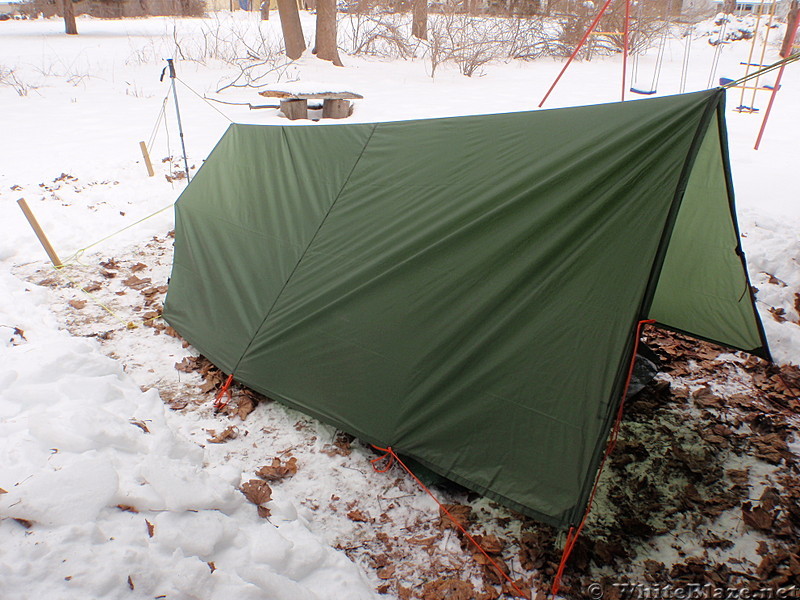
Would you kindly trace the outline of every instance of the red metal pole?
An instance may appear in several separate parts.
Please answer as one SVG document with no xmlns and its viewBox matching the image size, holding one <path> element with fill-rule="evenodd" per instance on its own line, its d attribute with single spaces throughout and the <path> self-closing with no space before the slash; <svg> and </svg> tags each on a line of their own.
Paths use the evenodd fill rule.
<svg viewBox="0 0 800 600">
<path fill-rule="evenodd" d="M 783 73 L 786 66 L 786 62 L 780 67 L 761 126 L 754 148 L 756 150 L 758 150 L 766 127 L 775 98 L 779 89 Z M 789 49 L 785 58 L 792 54 L 791 50 L 795 41 L 800 23 L 800 15 L 795 21 L 791 35 L 789 37 L 790 40 Z"/>
<path fill-rule="evenodd" d="M 779 89 L 782 76 L 786 64 L 782 64 L 780 68 L 776 79 L 764 117 L 757 138 L 754 149 L 758 150 L 760 145 L 773 104 L 777 93 Z"/>
<path fill-rule="evenodd" d="M 570 57 L 537 107 L 541 108 L 556 85 L 581 48 L 597 25 L 600 19 L 610 4 L 612 0 L 607 0 L 584 35 Z"/>
<path fill-rule="evenodd" d="M 621 100 L 625 101 L 627 63 L 629 48 L 629 30 L 630 8 L 630 0 L 626 0 L 625 7 L 625 11 L 624 32 L 623 37 L 624 41 L 623 56 L 622 83 L 621 96 Z"/>
</svg>

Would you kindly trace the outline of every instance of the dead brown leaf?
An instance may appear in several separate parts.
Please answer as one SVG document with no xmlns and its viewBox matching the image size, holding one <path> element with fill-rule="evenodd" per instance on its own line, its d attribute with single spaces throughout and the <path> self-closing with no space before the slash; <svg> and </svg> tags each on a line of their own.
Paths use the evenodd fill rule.
<svg viewBox="0 0 800 600">
<path fill-rule="evenodd" d="M 800 556 L 795 554 L 791 554 L 789 560 L 789 565 L 790 573 L 795 576 L 800 575 Z"/>
<path fill-rule="evenodd" d="M 134 583 L 130 575 L 129 575 L 127 579 L 127 583 L 130 589 L 133 590 L 135 589 Z"/>
<path fill-rule="evenodd" d="M 149 520 L 145 519 L 146 526 L 148 534 L 148 535 L 151 539 L 154 535 L 154 525 Z"/>
<path fill-rule="evenodd" d="M 472 536 L 485 552 L 491 555 L 497 555 L 501 554 L 505 546 L 505 542 L 496 536 L 492 535 L 481 536 L 481 535 Z"/>
<path fill-rule="evenodd" d="M 150 297 L 154 296 L 158 294 L 163 294 L 167 292 L 167 285 L 162 285 L 164 286 L 159 286 L 142 289 L 140 293 L 146 297 Z"/>
<path fill-rule="evenodd" d="M 769 283 L 774 285 L 778 285 L 782 287 L 787 287 L 787 284 L 773 275 L 767 272 L 763 272 L 764 274 L 768 276 L 768 281 Z"/>
<path fill-rule="evenodd" d="M 297 473 L 297 461 L 295 457 L 291 457 L 283 464 L 280 458 L 274 458 L 271 465 L 261 467 L 256 473 L 259 477 L 268 481 L 278 481 L 292 476 Z"/>
<path fill-rule="evenodd" d="M 408 538 L 408 543 L 415 545 L 431 546 L 440 536 L 431 536 L 426 538 L 418 538 L 414 537 L 412 538 Z"/>
<path fill-rule="evenodd" d="M 221 432 L 222 433 L 217 434 L 215 430 L 207 430 L 211 435 L 212 437 L 208 439 L 208 442 L 213 443 L 223 443 L 228 440 L 238 438 L 238 428 L 234 426 L 230 426 Z"/>
<path fill-rule="evenodd" d="M 353 509 L 347 513 L 347 517 L 351 520 L 355 522 L 369 522 L 370 520 L 368 516 L 364 514 L 361 510 L 357 509 Z"/>
<path fill-rule="evenodd" d="M 84 309 L 87 304 L 87 300 L 81 300 L 73 299 L 68 302 L 69 305 L 74 308 L 78 310 Z"/>
<path fill-rule="evenodd" d="M 769 512 L 773 511 L 774 508 L 780 505 L 780 497 L 777 490 L 773 487 L 766 487 L 759 499 L 760 507 Z"/>
<path fill-rule="evenodd" d="M 265 518 L 270 515 L 267 508 L 261 506 L 262 504 L 270 501 L 272 491 L 270 486 L 264 481 L 256 479 L 251 479 L 243 484 L 240 489 L 247 499 L 264 510 L 259 510 L 259 516 Z"/>
<path fill-rule="evenodd" d="M 123 511 L 134 513 L 138 513 L 138 511 L 134 506 L 122 504 L 117 504 L 117 508 Z"/>
<path fill-rule="evenodd" d="M 200 393 L 206 394 L 215 390 L 218 388 L 218 384 L 213 381 L 206 381 L 200 385 Z"/>
<path fill-rule="evenodd" d="M 422 600 L 472 600 L 475 595 L 475 590 L 471 582 L 453 578 L 440 578 L 423 585 L 423 591 Z"/>
<path fill-rule="evenodd" d="M 135 273 L 145 269 L 146 265 L 140 262 L 137 263 L 130 267 L 130 272 Z"/>
<path fill-rule="evenodd" d="M 749 480 L 749 469 L 743 469 L 739 470 L 735 469 L 729 469 L 726 473 L 731 481 L 735 484 L 746 485 Z"/>
<path fill-rule="evenodd" d="M 119 265 L 115 258 L 110 258 L 105 261 L 99 261 L 101 266 L 107 269 L 115 270 L 119 269 Z"/>
<path fill-rule="evenodd" d="M 165 177 L 168 182 L 172 183 L 173 181 L 185 179 L 187 174 L 183 171 L 176 171 L 173 175 L 167 174 L 165 174 Z"/>
<path fill-rule="evenodd" d="M 722 399 L 715 395 L 711 389 L 707 386 L 704 386 L 699 389 L 692 392 L 691 396 L 696 405 L 706 408 L 721 408 L 723 404 Z"/>
<path fill-rule="evenodd" d="M 774 520 L 774 516 L 759 506 L 753 507 L 750 502 L 744 502 L 742 505 L 742 518 L 747 525 L 755 529 L 763 530 L 767 530 L 771 529 Z"/>
<path fill-rule="evenodd" d="M 130 423 L 135 426 L 140 428 L 143 432 L 147 433 L 151 433 L 145 422 L 141 420 L 135 419 L 130 419 Z"/>
<path fill-rule="evenodd" d="M 199 365 L 202 357 L 193 357 L 185 357 L 180 363 L 175 363 L 175 369 L 182 372 L 190 373 L 199 370 Z"/>
<path fill-rule="evenodd" d="M 473 519 L 473 514 L 472 509 L 469 505 L 455 504 L 443 504 L 444 508 L 440 508 L 439 523 L 439 527 L 442 529 L 452 528 L 457 529 L 461 528 L 466 529 Z M 450 516 L 447 515 L 448 511 Z"/>
<path fill-rule="evenodd" d="M 385 580 L 393 578 L 396 569 L 396 565 L 389 565 L 377 569 L 376 573 L 379 579 Z"/>
<path fill-rule="evenodd" d="M 779 464 L 788 451 L 788 447 L 785 441 L 776 433 L 769 433 L 769 434 L 750 437 L 748 441 L 756 449 L 754 453 L 756 457 L 761 458 L 772 464 Z"/>
<path fill-rule="evenodd" d="M 143 278 L 141 279 L 135 275 L 132 275 L 126 279 L 122 283 L 126 286 L 132 288 L 132 289 L 141 290 L 148 286 L 151 282 L 151 278 Z"/>
<path fill-rule="evenodd" d="M 253 412 L 262 396 L 251 390 L 244 388 L 238 395 L 235 409 L 232 413 L 239 417 L 242 421 L 246 420 L 247 416 Z"/>
<path fill-rule="evenodd" d="M 787 321 L 786 314 L 785 310 L 781 307 L 775 308 L 777 307 L 770 307 L 768 310 L 776 321 L 780 323 Z"/>
</svg>

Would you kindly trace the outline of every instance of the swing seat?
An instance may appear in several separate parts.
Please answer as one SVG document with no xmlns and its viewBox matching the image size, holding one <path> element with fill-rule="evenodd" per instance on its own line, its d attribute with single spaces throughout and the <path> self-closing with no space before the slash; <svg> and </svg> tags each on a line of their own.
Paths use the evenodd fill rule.
<svg viewBox="0 0 800 600">
<path fill-rule="evenodd" d="M 760 109 L 743 105 L 737 106 L 734 110 L 741 113 L 742 112 L 752 113 L 759 112 Z"/>
<path fill-rule="evenodd" d="M 719 84 L 720 86 L 724 86 L 734 82 L 735 80 L 729 78 L 721 77 L 719 79 Z"/>
<path fill-rule="evenodd" d="M 644 90 L 633 87 L 630 87 L 630 92 L 642 95 L 652 95 L 656 93 L 657 91 L 656 89 L 648 90 Z"/>
</svg>

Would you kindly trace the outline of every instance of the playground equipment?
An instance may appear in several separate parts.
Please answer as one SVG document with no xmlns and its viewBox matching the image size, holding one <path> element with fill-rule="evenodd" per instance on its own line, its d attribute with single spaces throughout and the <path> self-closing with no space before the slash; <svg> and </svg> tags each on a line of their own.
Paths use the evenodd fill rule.
<svg viewBox="0 0 800 600">
<path fill-rule="evenodd" d="M 748 77 L 752 73 L 767 66 L 764 62 L 770 34 L 773 28 L 777 0 L 768 1 L 764 0 L 758 6 L 758 10 L 755 14 L 756 20 L 747 60 L 741 63 L 745 68 L 744 78 Z M 766 85 L 759 85 L 759 77 L 758 75 L 744 84 L 731 87 L 740 89 L 739 104 L 733 109 L 738 112 L 751 114 L 760 111 L 756 106 L 756 96 L 758 91 L 772 90 L 774 86 Z M 719 79 L 720 85 L 725 85 L 733 80 L 724 77 Z M 761 34 L 762 22 L 766 19 L 763 36 Z M 721 49 L 721 44 L 717 44 L 717 50 Z M 756 50 L 760 39 L 760 48 Z M 747 102 L 745 95 L 750 96 Z"/>
<path fill-rule="evenodd" d="M 779 89 L 784 70 L 787 64 L 800 60 L 800 52 L 795 52 L 795 50 L 800 50 L 800 46 L 795 43 L 800 22 L 800 14 L 795 13 L 794 17 L 789 21 L 789 25 L 785 43 L 781 50 L 780 55 L 782 59 L 778 73 L 762 123 L 754 148 L 755 150 L 759 149 L 772 107 Z"/>
<path fill-rule="evenodd" d="M 611 4 L 612 0 L 606 0 L 598 13 L 592 22 L 563 67 L 537 107 L 541 108 L 567 69 L 594 31 L 603 15 Z M 621 95 L 623 102 L 625 98 L 627 61 L 629 44 L 630 0 L 625 0 L 625 21 L 623 35 L 623 70 Z"/>
<path fill-rule="evenodd" d="M 658 54 L 652 80 L 649 86 L 641 86 L 634 83 L 628 89 L 627 82 L 627 67 L 631 46 L 631 0 L 625 0 L 625 13 L 623 31 L 596 31 L 599 22 L 610 5 L 612 0 L 606 0 L 554 81 L 538 105 L 541 108 L 581 49 L 592 36 L 620 36 L 624 39 L 622 45 L 623 49 L 621 99 L 624 102 L 626 90 L 641 95 L 652 95 L 656 93 L 670 28 L 668 23 L 663 26 L 660 36 L 658 47 Z M 682 76 L 682 86 L 685 86 L 686 72 L 688 68 L 689 47 L 690 39 L 685 49 Z M 643 1 L 639 0 L 637 11 L 638 15 L 636 21 L 638 34 L 642 32 L 642 11 Z M 632 74 L 632 79 L 635 83 L 639 74 L 638 61 L 638 56 L 634 54 Z M 670 1 L 666 11 L 668 15 L 673 3 Z"/>
<path fill-rule="evenodd" d="M 669 23 L 668 21 L 662 25 L 662 29 L 660 33 L 655 66 L 654 66 L 652 79 L 649 86 L 638 85 L 640 52 L 633 53 L 633 59 L 630 92 L 642 95 L 652 95 L 656 93 L 664 58 L 665 49 L 669 31 Z M 639 0 L 637 4 L 637 14 L 636 19 L 637 25 L 636 30 L 633 35 L 637 38 L 642 35 L 643 14 L 644 0 Z M 670 0 L 666 9 L 666 14 L 669 15 L 672 10 L 672 0 Z"/>
</svg>

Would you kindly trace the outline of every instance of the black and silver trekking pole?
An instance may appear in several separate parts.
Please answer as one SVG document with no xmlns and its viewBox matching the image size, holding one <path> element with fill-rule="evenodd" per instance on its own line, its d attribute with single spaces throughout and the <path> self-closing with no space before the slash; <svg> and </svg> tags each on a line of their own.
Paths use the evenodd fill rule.
<svg viewBox="0 0 800 600">
<path fill-rule="evenodd" d="M 180 138 L 185 166 L 187 184 L 190 180 L 190 176 L 188 162 L 185 145 L 181 119 L 175 83 L 176 75 L 173 59 L 169 58 L 166 60 L 168 64 L 162 71 L 160 81 L 163 81 L 164 75 L 167 68 L 169 69 L 169 74 L 171 81 L 171 87 L 175 105 Z"/>
</svg>

